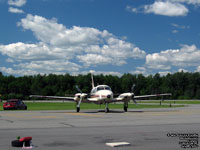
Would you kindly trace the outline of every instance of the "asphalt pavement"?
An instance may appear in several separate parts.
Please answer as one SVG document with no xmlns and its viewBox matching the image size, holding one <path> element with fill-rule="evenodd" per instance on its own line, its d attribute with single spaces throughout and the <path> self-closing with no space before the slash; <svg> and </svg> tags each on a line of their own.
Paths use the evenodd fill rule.
<svg viewBox="0 0 200 150">
<path fill-rule="evenodd" d="M 194 140 L 199 142 L 200 128 L 200 105 L 189 105 L 188 107 L 178 108 L 171 108 L 139 109 L 129 109 L 129 111 L 125 113 L 121 110 L 113 110 L 109 113 L 104 113 L 103 111 L 93 110 L 83 110 L 79 113 L 72 111 L 65 110 L 61 111 L 0 111 L 0 150 L 16 150 L 22 148 L 16 148 L 11 146 L 11 141 L 16 139 L 17 136 L 25 137 L 26 136 L 32 136 L 33 140 L 34 150 L 110 150 L 153 150 L 158 149 L 167 150 L 171 149 L 175 150 L 184 149 L 184 141 L 188 147 L 196 144 L 187 142 L 192 139 L 192 135 L 199 137 Z M 114 142 L 127 142 L 131 144 L 127 146 L 115 147 L 106 146 L 106 143 L 112 143 Z M 199 147 L 194 148 L 188 148 L 191 149 L 199 149 Z M 187 134 L 187 138 L 183 138 L 186 136 Z"/>
</svg>

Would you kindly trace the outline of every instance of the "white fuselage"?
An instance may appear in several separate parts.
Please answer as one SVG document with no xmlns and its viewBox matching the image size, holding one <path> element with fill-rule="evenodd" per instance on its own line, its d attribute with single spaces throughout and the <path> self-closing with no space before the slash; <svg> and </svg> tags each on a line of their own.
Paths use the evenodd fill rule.
<svg viewBox="0 0 200 150">
<path fill-rule="evenodd" d="M 100 103 L 104 103 L 113 99 L 113 93 L 110 87 L 106 85 L 100 85 L 95 87 L 94 87 L 91 92 L 90 95 L 90 99 L 91 101 L 95 101 Z"/>
</svg>

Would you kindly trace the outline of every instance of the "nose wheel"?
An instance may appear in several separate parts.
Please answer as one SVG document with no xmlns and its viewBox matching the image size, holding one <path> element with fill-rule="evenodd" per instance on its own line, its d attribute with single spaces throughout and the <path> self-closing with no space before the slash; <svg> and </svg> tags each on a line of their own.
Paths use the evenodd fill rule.
<svg viewBox="0 0 200 150">
<path fill-rule="evenodd" d="M 108 103 L 106 103 L 105 113 L 108 113 L 109 112 Z"/>
</svg>

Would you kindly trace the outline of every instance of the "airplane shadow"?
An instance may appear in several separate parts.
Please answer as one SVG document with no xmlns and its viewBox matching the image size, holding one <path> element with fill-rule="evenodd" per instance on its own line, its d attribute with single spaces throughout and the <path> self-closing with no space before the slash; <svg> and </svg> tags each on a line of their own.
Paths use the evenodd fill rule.
<svg viewBox="0 0 200 150">
<path fill-rule="evenodd" d="M 143 113 L 144 111 L 131 110 L 127 112 L 125 112 L 122 110 L 111 110 L 107 113 Z M 96 111 L 83 111 L 83 113 L 105 113 L 105 110 L 98 110 Z"/>
</svg>

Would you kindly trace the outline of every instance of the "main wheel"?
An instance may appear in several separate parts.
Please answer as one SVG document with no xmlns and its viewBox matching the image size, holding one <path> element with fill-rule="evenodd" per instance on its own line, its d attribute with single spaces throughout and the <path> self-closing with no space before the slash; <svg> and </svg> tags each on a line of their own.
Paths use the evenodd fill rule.
<svg viewBox="0 0 200 150">
<path fill-rule="evenodd" d="M 124 106 L 124 111 L 127 112 L 128 107 L 126 106 Z"/>
<path fill-rule="evenodd" d="M 105 113 L 108 113 L 109 112 L 109 108 L 106 108 L 105 111 Z"/>
<path fill-rule="evenodd" d="M 77 107 L 77 112 L 79 112 L 80 111 L 80 107 Z"/>
</svg>

